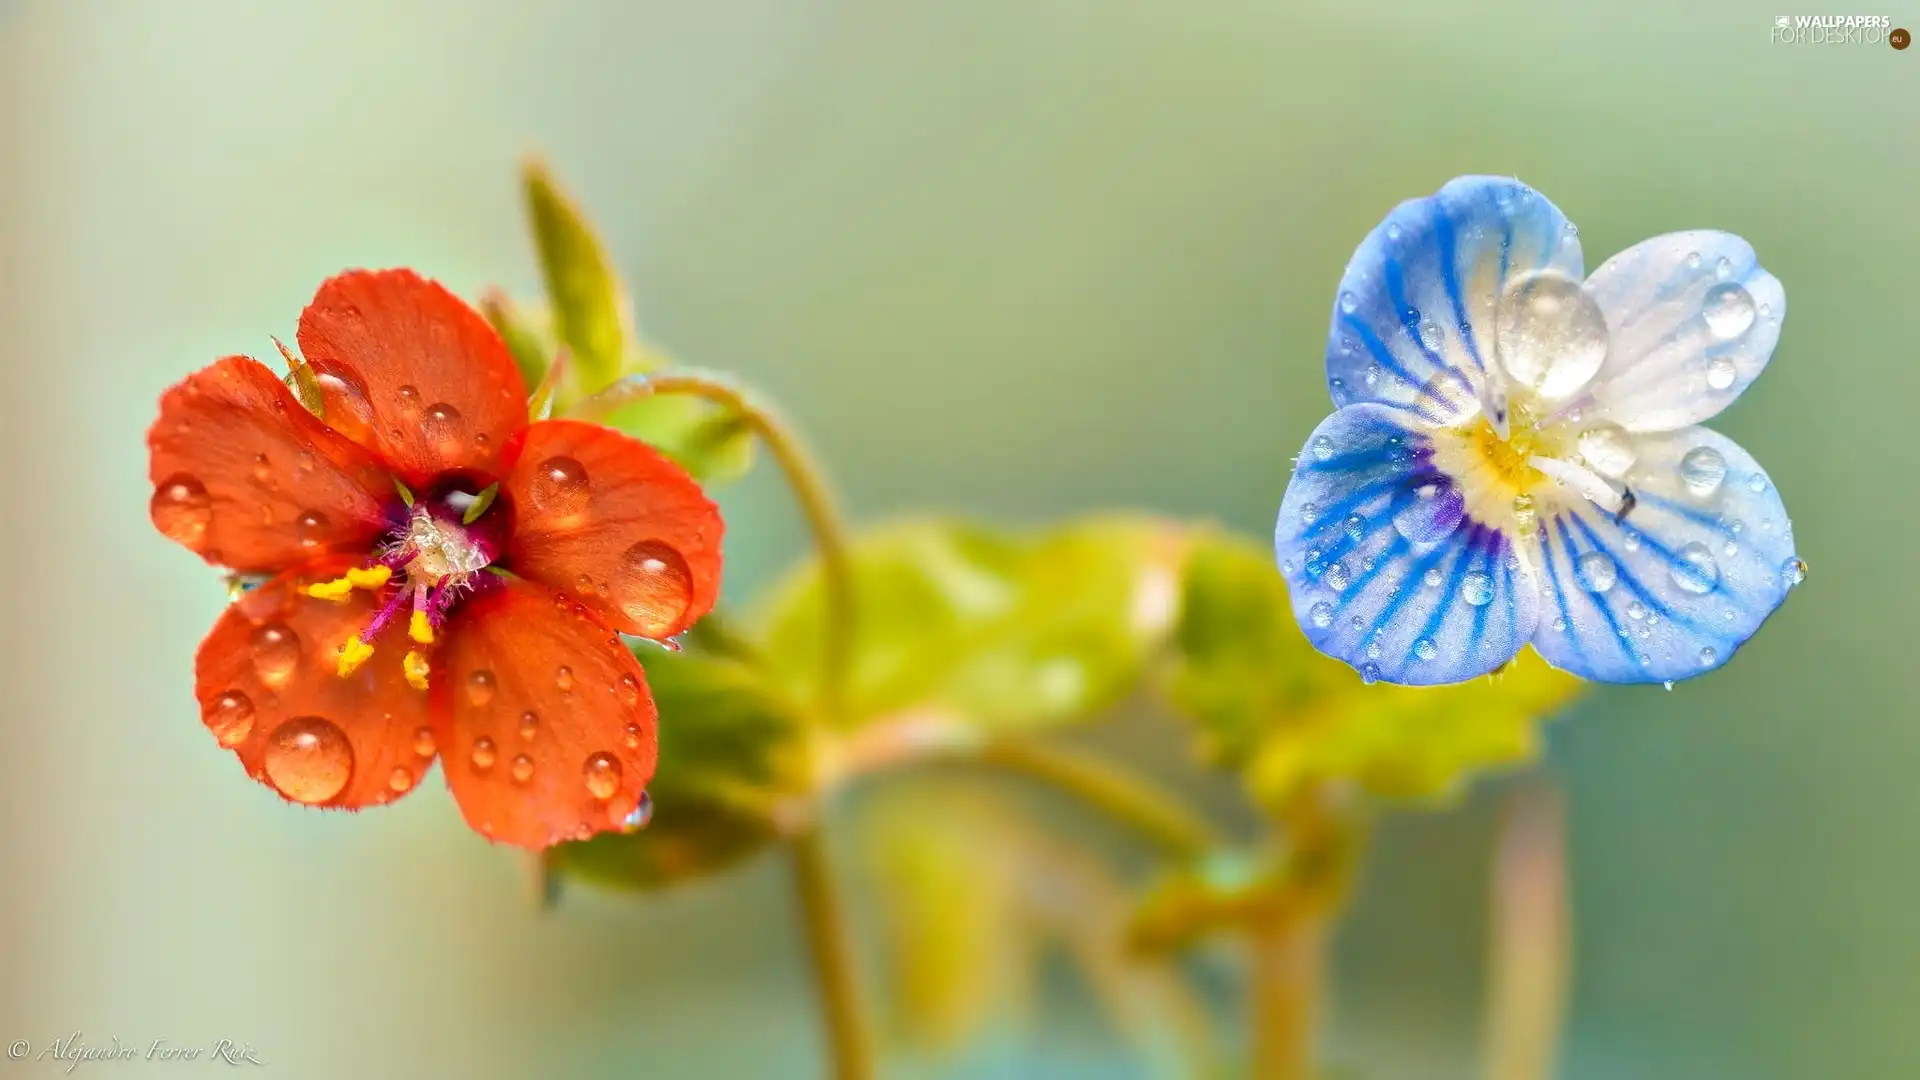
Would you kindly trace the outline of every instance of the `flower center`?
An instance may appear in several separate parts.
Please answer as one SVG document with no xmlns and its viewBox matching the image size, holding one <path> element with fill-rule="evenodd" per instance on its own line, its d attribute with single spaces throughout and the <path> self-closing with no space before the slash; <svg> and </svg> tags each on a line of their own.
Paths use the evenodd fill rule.
<svg viewBox="0 0 1920 1080">
<path fill-rule="evenodd" d="M 490 581 L 485 572 L 503 551 L 509 512 L 497 509 L 498 484 L 476 492 L 465 477 L 451 476 L 439 479 L 426 498 L 416 499 L 402 486 L 400 492 L 408 507 L 407 520 L 384 540 L 370 565 L 350 570 L 340 578 L 308 586 L 310 596 L 344 603 L 356 588 L 382 593 L 384 602 L 365 628 L 341 647 L 336 670 L 341 678 L 353 674 L 374 654 L 374 641 L 406 606 L 412 607 L 407 634 L 417 646 L 432 646 L 454 603 Z M 425 691 L 431 666 L 422 650 L 414 647 L 403 658 L 403 671 L 410 685 Z"/>
</svg>

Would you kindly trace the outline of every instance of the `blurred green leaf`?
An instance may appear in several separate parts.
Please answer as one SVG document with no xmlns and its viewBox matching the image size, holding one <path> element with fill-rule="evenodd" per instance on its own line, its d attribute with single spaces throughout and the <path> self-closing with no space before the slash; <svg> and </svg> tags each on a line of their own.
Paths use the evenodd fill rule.
<svg viewBox="0 0 1920 1080">
<path fill-rule="evenodd" d="M 943 520 L 892 523 L 855 538 L 851 553 L 856 626 L 842 726 L 918 714 L 942 715 L 999 730 L 1031 730 L 1083 717 L 1127 693 L 1171 625 L 1184 532 L 1180 526 L 1150 519 L 1114 517 L 1081 521 L 1045 532 L 1017 533 Z M 798 700 L 817 700 L 824 598 L 816 561 L 787 580 L 760 611 L 765 654 L 775 677 Z"/>
<path fill-rule="evenodd" d="M 576 389 L 583 395 L 599 391 L 618 377 L 627 361 L 627 348 L 632 335 L 625 293 L 595 233 L 574 201 L 562 190 L 543 162 L 528 158 L 522 170 L 524 196 L 552 311 L 554 336 L 571 351 Z"/>
<path fill-rule="evenodd" d="M 1294 622 L 1286 585 L 1263 544 L 1214 533 L 1197 541 L 1187 566 L 1175 660 L 1165 673 L 1163 689 L 1174 706 L 1200 723 L 1203 750 L 1216 761 L 1242 770 L 1252 794 L 1268 807 L 1281 805 L 1304 785 L 1327 780 L 1352 780 L 1379 796 L 1430 799 L 1447 796 L 1474 772 L 1529 761 L 1537 752 L 1537 721 L 1555 713 L 1583 689 L 1582 681 L 1551 668 L 1529 649 L 1491 677 L 1446 687 L 1365 686 L 1354 670 L 1315 651 Z"/>
<path fill-rule="evenodd" d="M 491 290 L 481 298 L 479 309 L 507 346 L 515 361 L 530 395 L 535 395 L 548 377 L 549 368 L 556 350 L 546 329 L 536 324 L 531 314 L 518 306 L 503 291 Z"/>
<path fill-rule="evenodd" d="M 1220 852 L 1198 863 L 1180 866 L 1163 875 L 1141 898 L 1130 919 L 1126 933 L 1128 948 L 1143 954 L 1162 955 L 1181 949 L 1201 938 L 1217 932 L 1246 929 L 1271 919 L 1282 890 L 1282 870 L 1274 861 L 1241 852 Z"/>
<path fill-rule="evenodd" d="M 724 411 L 710 402 L 688 396 L 668 395 L 644 398 L 621 407 L 600 421 L 654 446 L 703 483 L 716 484 L 733 480 L 749 471 L 753 458 L 753 433 L 738 416 Z"/>
<path fill-rule="evenodd" d="M 793 709 L 766 688 L 752 667 L 733 659 L 689 653 L 668 653 L 646 644 L 637 648 L 660 715 L 658 769 L 649 789 L 655 811 L 649 826 L 630 835 L 608 834 L 553 849 L 556 870 L 595 884 L 638 889 L 674 884 L 717 872 L 751 855 L 778 838 L 777 817 L 782 804 L 805 794 L 809 767 L 801 727 Z"/>
</svg>

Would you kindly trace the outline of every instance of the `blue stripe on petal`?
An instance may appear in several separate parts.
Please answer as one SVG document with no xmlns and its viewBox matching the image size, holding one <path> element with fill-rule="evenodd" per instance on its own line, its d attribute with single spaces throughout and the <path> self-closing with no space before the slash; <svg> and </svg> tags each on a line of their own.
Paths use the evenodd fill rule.
<svg viewBox="0 0 1920 1080">
<path fill-rule="evenodd" d="M 1702 427 L 1666 434 L 1637 437 L 1637 459 L 1624 481 L 1636 494 L 1636 505 L 1619 519 L 1584 501 L 1568 502 L 1548 519 L 1550 532 L 1544 568 L 1561 614 L 1537 630 L 1533 644 L 1552 664 L 1587 678 L 1609 682 L 1647 682 L 1683 679 L 1723 665 L 1785 598 L 1796 563 L 1791 528 L 1778 494 L 1750 456 L 1730 440 Z"/>
<path fill-rule="evenodd" d="M 1420 497 L 1420 488 L 1451 484 L 1431 466 L 1431 446 L 1407 414 L 1379 404 L 1362 404 L 1336 411 L 1310 438 L 1286 494 L 1276 526 L 1276 550 L 1302 628 L 1315 646 L 1377 679 L 1408 684 L 1452 683 L 1490 671 L 1508 661 L 1533 632 L 1539 609 L 1539 590 L 1503 533 L 1461 517 L 1451 531 L 1430 516 L 1410 525 L 1411 536 L 1395 525 L 1396 512 Z"/>
<path fill-rule="evenodd" d="M 1778 341 L 1786 307 L 1781 282 L 1760 266 L 1751 246 L 1737 236 L 1712 230 L 1667 234 L 1643 242 L 1607 260 L 1587 281 L 1587 289 L 1606 317 L 1610 337 L 1607 359 L 1589 386 L 1596 405 L 1589 413 L 1637 431 L 1671 431 L 1708 419 L 1729 405 L 1764 370 Z"/>
<path fill-rule="evenodd" d="M 1516 180 L 1503 178 L 1463 177 L 1450 182 L 1434 195 L 1401 204 L 1363 240 L 1346 269 L 1335 302 L 1326 355 L 1329 382 L 1336 406 L 1371 401 L 1417 411 L 1434 422 L 1449 423 L 1465 416 L 1472 407 L 1478 378 L 1491 361 L 1495 300 L 1510 276 L 1547 268 L 1579 280 L 1584 270 L 1578 241 L 1553 203 Z M 1436 394 L 1427 387 L 1442 372 L 1450 372 L 1468 392 Z"/>
</svg>

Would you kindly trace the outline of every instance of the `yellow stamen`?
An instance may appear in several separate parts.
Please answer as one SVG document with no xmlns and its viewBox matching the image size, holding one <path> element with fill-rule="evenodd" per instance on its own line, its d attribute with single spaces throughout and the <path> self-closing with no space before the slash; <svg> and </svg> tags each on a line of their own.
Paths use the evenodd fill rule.
<svg viewBox="0 0 1920 1080">
<path fill-rule="evenodd" d="M 350 675 L 362 665 L 374 652 L 374 647 L 357 636 L 349 639 L 342 647 L 337 661 L 337 675 L 344 678 Z"/>
<path fill-rule="evenodd" d="M 425 645 L 431 645 L 434 641 L 434 632 L 426 612 L 416 609 L 412 614 L 409 626 L 409 635 L 415 642 Z"/>
<path fill-rule="evenodd" d="M 311 585 L 306 590 L 309 596 L 338 603 L 345 603 L 354 585 L 347 576 L 332 580 Z"/>
<path fill-rule="evenodd" d="M 417 651 L 409 650 L 403 661 L 403 670 L 408 683 L 417 690 L 425 691 L 428 687 L 429 662 Z"/>
<path fill-rule="evenodd" d="M 376 589 L 386 584 L 392 574 L 392 569 L 385 565 L 376 565 L 368 568 L 357 568 L 348 570 L 345 579 L 355 587 L 369 590 Z"/>
</svg>

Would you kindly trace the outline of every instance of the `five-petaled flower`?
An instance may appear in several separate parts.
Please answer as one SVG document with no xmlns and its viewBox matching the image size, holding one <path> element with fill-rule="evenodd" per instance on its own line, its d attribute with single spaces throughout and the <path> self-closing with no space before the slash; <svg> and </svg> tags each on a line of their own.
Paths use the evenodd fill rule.
<svg viewBox="0 0 1920 1080">
<path fill-rule="evenodd" d="M 1450 683 L 1495 670 L 1530 642 L 1552 665 L 1607 683 L 1677 680 L 1723 665 L 1805 575 L 1782 502 L 1769 478 L 1738 444 L 1697 424 L 1719 413 L 1759 376 L 1778 340 L 1785 309 L 1783 289 L 1740 238 L 1711 230 L 1651 238 L 1611 258 L 1585 280 L 1577 231 L 1545 197 L 1514 180 L 1467 176 L 1395 209 L 1358 247 L 1336 295 L 1326 357 L 1335 412 L 1308 439 L 1282 503 L 1275 544 L 1298 620 L 1314 646 L 1374 679 L 1407 684 Z"/>
<path fill-rule="evenodd" d="M 467 822 L 490 839 L 534 849 L 637 822 L 656 760 L 656 712 L 641 669 L 616 632 L 666 640 L 710 610 L 719 588 L 722 519 L 684 471 L 641 442 L 602 427 L 568 420 L 529 421 L 527 389 L 504 343 L 477 313 L 441 286 L 406 270 L 347 272 L 324 283 L 299 322 L 298 341 L 322 407 L 311 412 L 267 367 L 245 356 L 226 357 L 167 391 L 149 436 L 152 520 L 163 533 L 219 567 L 272 578 L 235 600 L 199 647 L 196 691 L 205 723 L 255 778 L 296 803 L 350 809 L 388 802 L 412 790 L 438 755 Z"/>
</svg>

